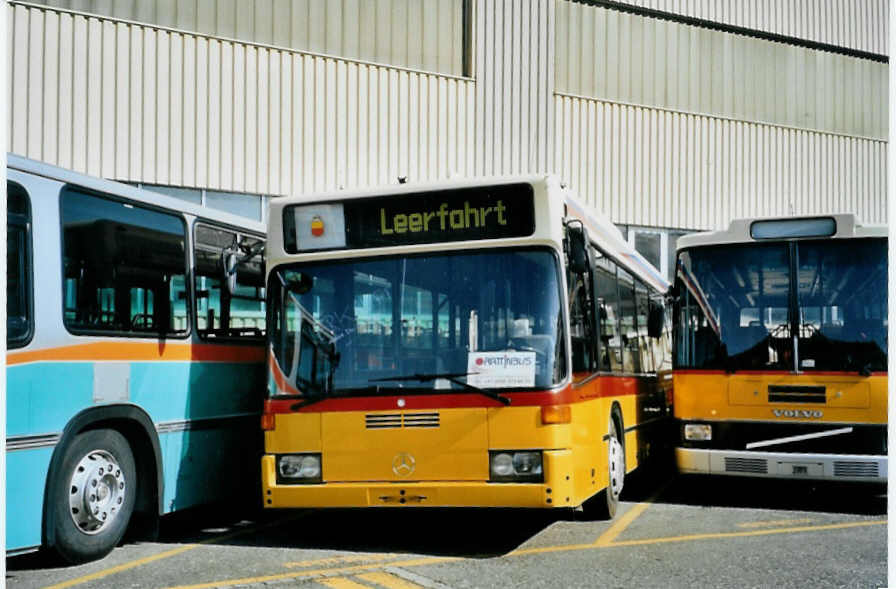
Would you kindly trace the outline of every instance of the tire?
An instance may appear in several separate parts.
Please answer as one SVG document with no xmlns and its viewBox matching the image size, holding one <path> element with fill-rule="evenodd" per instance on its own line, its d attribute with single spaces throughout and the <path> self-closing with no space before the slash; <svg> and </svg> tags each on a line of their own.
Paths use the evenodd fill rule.
<svg viewBox="0 0 896 589">
<path fill-rule="evenodd" d="M 101 558 L 109 553 L 122 540 L 134 508 L 137 488 L 137 479 L 134 458 L 128 442 L 119 432 L 108 429 L 100 429 L 79 433 L 65 449 L 55 483 L 51 488 L 55 489 L 54 496 L 49 498 L 48 509 L 52 510 L 51 524 L 55 531 L 53 549 L 66 563 L 77 564 Z"/>
<path fill-rule="evenodd" d="M 590 519 L 597 519 L 608 520 L 614 517 L 618 507 L 619 499 L 624 483 L 626 471 L 624 445 L 615 419 L 611 416 L 608 434 L 608 455 L 607 459 L 608 467 L 608 483 L 607 488 L 587 500 L 582 506 L 584 515 Z"/>
</svg>

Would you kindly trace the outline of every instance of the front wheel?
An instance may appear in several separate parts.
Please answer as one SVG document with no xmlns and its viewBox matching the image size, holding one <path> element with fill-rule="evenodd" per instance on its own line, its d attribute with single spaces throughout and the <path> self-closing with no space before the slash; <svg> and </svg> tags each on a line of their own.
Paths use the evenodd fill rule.
<svg viewBox="0 0 896 589">
<path fill-rule="evenodd" d="M 582 507 L 586 517 L 597 519 L 612 519 L 617 511 L 619 500 L 624 484 L 626 470 L 624 446 L 615 421 L 611 416 L 608 434 L 608 483 L 605 489 L 585 502 Z"/>
<path fill-rule="evenodd" d="M 77 435 L 65 450 L 54 486 L 56 495 L 50 498 L 48 508 L 53 510 L 52 524 L 55 532 L 54 550 L 67 562 L 77 564 L 100 558 L 109 553 L 122 539 L 134 508 L 137 482 L 134 458 L 127 440 L 117 431 L 105 429 L 87 431 Z"/>
</svg>

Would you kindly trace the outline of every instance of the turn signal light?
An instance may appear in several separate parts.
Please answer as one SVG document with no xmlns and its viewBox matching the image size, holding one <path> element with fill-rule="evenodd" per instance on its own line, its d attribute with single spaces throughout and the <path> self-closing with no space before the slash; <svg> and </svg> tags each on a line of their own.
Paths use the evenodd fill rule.
<svg viewBox="0 0 896 589">
<path fill-rule="evenodd" d="M 261 427 L 263 431 L 271 431 L 275 429 L 275 415 L 272 413 L 264 413 L 261 417 Z"/>
<path fill-rule="evenodd" d="M 562 424 L 571 422 L 571 410 L 569 405 L 561 405 L 557 406 L 541 406 L 541 420 L 543 424 Z"/>
</svg>

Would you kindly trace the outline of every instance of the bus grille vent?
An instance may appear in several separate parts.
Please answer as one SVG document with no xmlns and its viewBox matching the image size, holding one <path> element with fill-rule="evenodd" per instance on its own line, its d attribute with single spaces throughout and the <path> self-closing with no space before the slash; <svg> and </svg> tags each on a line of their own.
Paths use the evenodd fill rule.
<svg viewBox="0 0 896 589">
<path fill-rule="evenodd" d="M 866 477 L 875 478 L 879 476 L 878 465 L 876 462 L 866 461 L 834 461 L 834 476 L 839 477 Z"/>
<path fill-rule="evenodd" d="M 405 428 L 435 428 L 440 426 L 440 416 L 438 412 L 424 412 L 422 413 L 401 413 L 379 414 L 369 414 L 365 415 L 365 423 L 367 429 Z"/>
<path fill-rule="evenodd" d="M 438 412 L 428 412 L 424 413 L 407 413 L 403 414 L 403 427 L 407 428 L 412 427 L 422 427 L 424 428 L 439 427 L 440 423 L 440 416 Z"/>
<path fill-rule="evenodd" d="M 732 472 L 762 474 L 767 474 L 768 470 L 766 459 L 741 458 L 729 457 L 725 457 L 725 472 Z"/>
</svg>

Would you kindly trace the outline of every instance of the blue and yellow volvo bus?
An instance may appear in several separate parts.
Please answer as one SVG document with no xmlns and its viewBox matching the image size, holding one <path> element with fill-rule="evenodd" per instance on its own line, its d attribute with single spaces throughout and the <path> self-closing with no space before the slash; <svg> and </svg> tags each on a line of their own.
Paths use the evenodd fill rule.
<svg viewBox="0 0 896 589">
<path fill-rule="evenodd" d="M 263 396 L 264 376 L 263 225 L 152 192 L 86 176 L 10 155 L 7 172 L 6 541 L 7 555 L 47 546 L 73 564 L 105 555 L 121 540 L 130 523 L 151 533 L 160 514 L 256 491 L 257 427 Z"/>
</svg>

